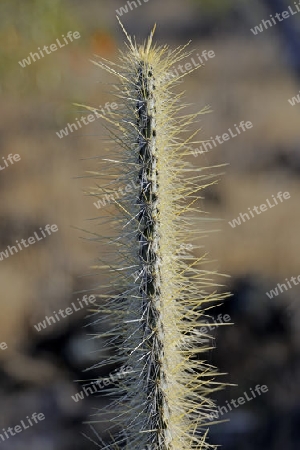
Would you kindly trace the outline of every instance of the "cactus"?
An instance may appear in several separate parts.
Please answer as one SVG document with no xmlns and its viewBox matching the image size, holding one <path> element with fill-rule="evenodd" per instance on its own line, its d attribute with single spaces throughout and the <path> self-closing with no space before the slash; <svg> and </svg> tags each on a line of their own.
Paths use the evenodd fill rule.
<svg viewBox="0 0 300 450">
<path fill-rule="evenodd" d="M 105 263 L 97 266 L 110 275 L 109 285 L 97 296 L 101 300 L 94 317 L 94 322 L 109 321 L 112 328 L 101 336 L 106 339 L 108 347 L 117 347 L 117 353 L 96 366 L 101 367 L 116 364 L 128 367 L 123 378 L 109 391 L 115 398 L 108 410 L 99 412 L 100 416 L 114 410 L 108 431 L 114 436 L 112 444 L 100 448 L 136 450 L 183 450 L 212 448 L 206 438 L 208 431 L 210 413 L 214 410 L 214 402 L 209 395 L 223 386 L 215 380 L 218 371 L 203 358 L 213 345 L 209 332 L 203 334 L 203 320 L 208 317 L 208 310 L 226 296 L 217 293 L 213 279 L 214 273 L 206 270 L 202 267 L 206 261 L 206 254 L 196 259 L 190 249 L 196 249 L 200 232 L 196 206 L 197 193 L 212 182 L 211 170 L 207 167 L 195 168 L 186 159 L 197 132 L 185 139 L 181 137 L 203 112 L 182 116 L 178 113 L 186 106 L 181 103 L 182 94 L 174 94 L 173 88 L 182 76 L 167 76 L 174 65 L 191 54 L 182 46 L 172 51 L 166 46 L 160 47 L 152 44 L 154 28 L 144 45 L 137 45 L 124 29 L 127 40 L 127 51 L 121 53 L 119 65 L 100 59 L 93 63 L 117 77 L 118 83 L 114 86 L 118 103 L 118 110 L 107 115 L 102 114 L 95 108 L 87 107 L 102 116 L 109 125 L 114 144 L 108 151 L 108 156 L 99 163 L 98 177 L 108 182 L 90 193 L 97 198 L 105 193 L 114 205 L 107 205 L 105 220 L 116 234 L 106 242 L 109 246 Z M 104 236 L 95 238 L 103 242 Z"/>
</svg>

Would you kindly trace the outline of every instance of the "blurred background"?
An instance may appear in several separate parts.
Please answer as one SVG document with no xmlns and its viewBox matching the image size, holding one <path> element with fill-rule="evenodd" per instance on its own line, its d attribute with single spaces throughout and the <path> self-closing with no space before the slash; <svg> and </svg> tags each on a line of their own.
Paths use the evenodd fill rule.
<svg viewBox="0 0 300 450">
<path fill-rule="evenodd" d="M 110 92 L 109 77 L 88 61 L 96 54 L 115 61 L 124 39 L 116 18 L 116 10 L 126 6 L 125 0 L 0 0 L 0 135 L 1 155 L 5 160 L 9 154 L 19 154 L 21 159 L 0 172 L 1 197 L 0 252 L 48 224 L 57 224 L 59 232 L 0 262 L 0 343 L 6 343 L 0 349 L 0 429 L 16 425 L 34 412 L 45 414 L 44 421 L 0 443 L 0 448 L 7 450 L 89 450 L 97 447 L 82 434 L 87 435 L 102 447 L 99 436 L 105 437 L 105 425 L 95 423 L 93 432 L 85 422 L 96 410 L 107 404 L 106 389 L 76 402 L 72 398 L 92 377 L 109 375 L 103 370 L 85 370 L 106 356 L 100 342 L 91 338 L 98 330 L 86 320 L 87 307 L 39 331 L 33 326 L 55 311 L 69 306 L 83 295 L 82 291 L 101 288 L 101 273 L 91 275 L 91 268 L 101 251 L 101 246 L 87 239 L 98 231 L 97 219 L 101 214 L 93 204 L 93 198 L 83 194 L 97 182 L 86 177 L 86 171 L 96 169 L 94 157 L 103 155 L 104 123 L 96 121 L 60 139 L 56 133 L 83 114 L 73 103 L 83 103 L 97 107 L 115 100 Z M 216 55 L 204 67 L 185 77 L 182 85 L 192 113 L 209 105 L 214 112 L 201 116 L 201 139 L 206 140 L 222 134 L 243 120 L 252 122 L 253 128 L 205 153 L 189 157 L 196 166 L 228 163 L 227 168 L 217 169 L 219 184 L 206 189 L 205 199 L 199 198 L 198 206 L 202 206 L 213 221 L 207 222 L 205 247 L 213 261 L 211 267 L 231 276 L 223 289 L 234 293 L 216 312 L 230 315 L 235 325 L 219 328 L 215 336 L 216 350 L 208 357 L 225 375 L 224 380 L 238 386 L 230 386 L 215 397 L 220 406 L 249 392 L 258 384 L 268 386 L 268 392 L 223 415 L 228 421 L 210 428 L 210 443 L 222 445 L 223 450 L 294 450 L 300 448 L 300 331 L 299 286 L 295 286 L 271 299 L 265 294 L 287 279 L 300 275 L 299 204 L 300 182 L 300 103 L 293 106 L 287 101 L 298 94 L 300 81 L 300 13 L 255 34 L 249 29 L 291 6 L 297 11 L 296 6 L 283 0 L 140 0 L 141 5 L 123 10 L 122 20 L 129 33 L 142 41 L 157 22 L 156 41 L 174 48 L 191 40 L 196 53 L 213 50 Z M 228 222 L 279 192 L 290 192 L 290 199 L 234 228 Z M 38 49 L 60 40 L 69 31 L 79 31 L 81 38 L 23 67 L 18 63 Z"/>
</svg>

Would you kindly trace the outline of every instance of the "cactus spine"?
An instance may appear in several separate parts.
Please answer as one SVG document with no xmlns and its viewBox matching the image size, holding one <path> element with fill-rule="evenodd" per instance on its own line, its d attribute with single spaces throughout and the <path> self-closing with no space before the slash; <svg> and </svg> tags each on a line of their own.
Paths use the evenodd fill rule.
<svg viewBox="0 0 300 450">
<path fill-rule="evenodd" d="M 194 135 L 184 140 L 180 137 L 203 111 L 197 114 L 180 116 L 178 112 L 182 109 L 181 96 L 171 92 L 180 77 L 169 77 L 168 73 L 174 65 L 188 55 L 183 46 L 171 52 L 165 47 L 158 47 L 152 44 L 154 29 L 146 42 L 139 47 L 127 34 L 127 51 L 122 53 L 119 65 L 102 60 L 94 63 L 117 77 L 116 96 L 122 102 L 117 111 L 103 118 L 115 127 L 112 133 L 115 143 L 100 168 L 97 176 L 108 179 L 106 185 L 90 192 L 94 196 L 109 195 L 118 213 L 113 215 L 109 205 L 110 223 L 118 233 L 116 239 L 110 239 L 110 254 L 117 255 L 112 262 L 109 255 L 101 268 L 108 271 L 111 281 L 98 297 L 104 299 L 95 315 L 95 320 L 110 320 L 114 327 L 105 335 L 108 345 L 118 345 L 117 354 L 98 365 L 117 363 L 130 367 L 125 378 L 111 390 L 113 395 L 120 394 L 113 404 L 115 411 L 111 433 L 115 433 L 115 425 L 120 431 L 109 449 L 123 448 L 133 450 L 151 449 L 168 450 L 207 449 L 211 447 L 206 440 L 208 416 L 215 405 L 208 395 L 222 386 L 213 379 L 218 373 L 200 356 L 211 348 L 210 336 L 200 332 L 201 320 L 207 317 L 207 310 L 222 297 L 214 291 L 213 273 L 200 268 L 206 257 L 195 259 L 190 252 L 179 250 L 188 242 L 196 242 L 201 231 L 195 228 L 195 204 L 198 192 L 210 183 L 211 176 L 208 168 L 194 168 L 185 158 Z M 117 195 L 117 187 L 130 184 L 132 189 Z"/>
</svg>

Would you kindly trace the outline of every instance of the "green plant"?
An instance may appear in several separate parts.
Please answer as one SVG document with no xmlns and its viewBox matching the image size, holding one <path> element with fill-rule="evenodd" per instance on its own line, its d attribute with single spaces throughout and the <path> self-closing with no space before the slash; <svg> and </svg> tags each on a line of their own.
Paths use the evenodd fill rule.
<svg viewBox="0 0 300 450">
<path fill-rule="evenodd" d="M 114 442 L 103 448 L 136 450 L 149 449 L 170 450 L 205 449 L 210 447 L 206 439 L 209 424 L 207 418 L 215 406 L 210 394 L 223 386 L 215 380 L 217 370 L 205 361 L 206 354 L 212 347 L 212 340 L 208 330 L 203 334 L 203 322 L 208 316 L 208 310 L 224 297 L 216 292 L 213 272 L 205 270 L 206 254 L 196 259 L 190 251 L 196 249 L 201 232 L 196 204 L 199 192 L 212 182 L 211 169 L 207 167 L 195 168 L 186 159 L 197 131 L 184 140 L 182 136 L 203 111 L 195 114 L 179 115 L 185 105 L 181 103 L 182 94 L 174 94 L 173 89 L 181 77 L 166 76 L 175 64 L 191 54 L 185 51 L 186 46 L 169 51 L 168 47 L 158 47 L 152 44 L 153 32 L 143 45 L 138 46 L 124 30 L 127 38 L 127 52 L 121 54 L 119 65 L 102 60 L 94 63 L 117 77 L 118 82 L 115 86 L 118 105 L 117 111 L 104 116 L 95 108 L 87 107 L 102 116 L 113 128 L 111 132 L 114 142 L 96 173 L 103 183 L 90 194 L 99 198 L 104 195 L 111 201 L 102 216 L 115 231 L 114 238 L 107 239 L 108 248 L 103 243 L 103 250 L 108 252 L 104 264 L 97 266 L 110 277 L 110 282 L 99 296 L 101 300 L 95 321 L 110 321 L 112 328 L 101 336 L 107 340 L 108 347 L 117 347 L 116 355 L 98 365 L 117 364 L 129 367 L 124 378 L 110 391 L 116 398 L 108 411 L 115 410 L 110 431 L 114 436 Z M 95 239 L 104 242 L 100 236 Z"/>
</svg>

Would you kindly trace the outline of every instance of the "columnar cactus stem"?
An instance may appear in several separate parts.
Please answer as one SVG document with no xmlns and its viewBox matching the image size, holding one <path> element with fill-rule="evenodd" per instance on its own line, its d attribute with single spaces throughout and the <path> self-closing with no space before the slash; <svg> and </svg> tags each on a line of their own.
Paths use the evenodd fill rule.
<svg viewBox="0 0 300 450">
<path fill-rule="evenodd" d="M 108 185 L 91 194 L 97 196 L 102 192 L 109 193 L 120 213 L 111 220 L 120 235 L 115 241 L 118 260 L 108 264 L 112 280 L 109 291 L 123 291 L 114 297 L 108 292 L 98 297 L 109 297 L 107 304 L 99 306 L 100 321 L 104 312 L 115 325 L 109 343 L 118 345 L 118 353 L 107 362 L 117 362 L 130 368 L 126 376 L 111 392 L 124 395 L 115 401 L 115 417 L 112 423 L 121 427 L 121 431 L 110 448 L 124 448 L 128 450 L 176 450 L 205 449 L 210 447 L 206 440 L 208 416 L 215 404 L 207 396 L 222 385 L 212 380 L 217 372 L 201 358 L 201 354 L 210 349 L 209 336 L 200 331 L 208 308 L 222 297 L 209 289 L 214 286 L 210 273 L 200 268 L 205 257 L 195 260 L 189 252 L 179 252 L 186 240 L 196 240 L 199 230 L 195 229 L 193 214 L 197 193 L 211 177 L 205 168 L 196 169 L 184 159 L 193 136 L 183 141 L 179 136 L 195 120 L 197 114 L 180 117 L 177 112 L 184 107 L 179 102 L 181 95 L 174 95 L 170 90 L 179 80 L 168 76 L 168 72 L 176 62 L 187 56 L 182 47 L 170 52 L 166 47 L 152 47 L 153 31 L 147 42 L 138 47 L 127 34 L 128 52 L 122 55 L 119 67 L 103 61 L 95 63 L 118 77 L 117 96 L 124 102 L 117 112 L 105 117 L 108 122 L 116 126 L 115 139 L 121 144 L 104 162 L 118 168 L 116 172 L 108 172 L 107 166 L 98 173 L 103 177 L 111 177 Z M 117 195 L 115 185 L 135 184 L 135 188 Z"/>
</svg>

